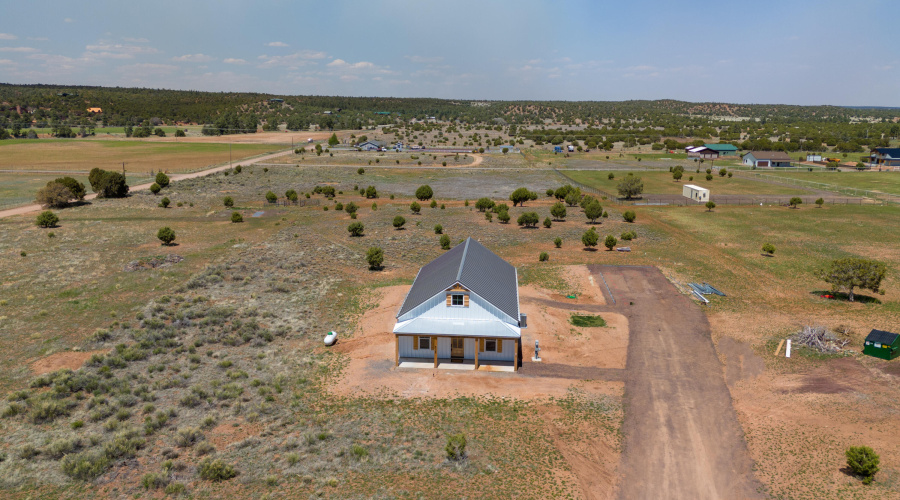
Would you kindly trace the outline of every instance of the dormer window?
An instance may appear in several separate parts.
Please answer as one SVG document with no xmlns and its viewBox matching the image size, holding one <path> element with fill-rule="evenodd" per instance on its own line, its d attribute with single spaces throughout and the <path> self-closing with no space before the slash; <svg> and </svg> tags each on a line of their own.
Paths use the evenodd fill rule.
<svg viewBox="0 0 900 500">
<path fill-rule="evenodd" d="M 464 306 L 464 295 L 462 294 L 452 294 L 451 297 L 451 306 L 460 306 L 460 307 Z"/>
</svg>

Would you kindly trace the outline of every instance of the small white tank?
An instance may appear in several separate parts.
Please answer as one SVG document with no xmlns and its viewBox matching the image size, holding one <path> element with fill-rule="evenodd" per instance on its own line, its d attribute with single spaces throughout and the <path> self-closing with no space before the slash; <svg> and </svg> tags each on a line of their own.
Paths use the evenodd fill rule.
<svg viewBox="0 0 900 500">
<path fill-rule="evenodd" d="M 325 336 L 324 340 L 324 344 L 327 346 L 331 346 L 335 344 L 337 339 L 337 333 L 333 331 L 331 331 Z"/>
</svg>

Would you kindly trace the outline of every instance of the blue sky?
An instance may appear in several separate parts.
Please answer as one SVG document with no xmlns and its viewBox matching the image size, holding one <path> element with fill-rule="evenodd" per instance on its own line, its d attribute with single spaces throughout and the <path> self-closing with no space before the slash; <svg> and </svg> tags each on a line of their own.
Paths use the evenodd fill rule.
<svg viewBox="0 0 900 500">
<path fill-rule="evenodd" d="M 671 99 L 718 102 L 900 106 L 900 42 L 897 25 L 900 5 L 896 0 L 846 0 L 666 1 L 662 0 L 578 1 L 331 1 L 327 2 L 154 0 L 147 2 L 106 1 L 64 2 L 53 0 L 44 3 L 6 1 L 0 17 L 0 82 L 70 84 L 298 94 L 493 99 L 578 100 Z"/>
</svg>

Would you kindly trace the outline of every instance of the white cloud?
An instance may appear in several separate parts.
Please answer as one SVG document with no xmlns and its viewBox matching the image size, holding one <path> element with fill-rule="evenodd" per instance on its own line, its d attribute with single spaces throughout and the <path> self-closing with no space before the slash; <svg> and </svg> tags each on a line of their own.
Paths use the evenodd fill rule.
<svg viewBox="0 0 900 500">
<path fill-rule="evenodd" d="M 320 59 L 327 57 L 324 52 L 308 50 L 303 50 L 292 54 L 281 56 L 276 56 L 262 55 L 257 58 L 261 61 L 259 67 L 263 68 L 278 67 L 285 67 L 289 69 L 298 69 L 301 67 L 314 64 L 313 60 Z"/>
<path fill-rule="evenodd" d="M 161 73 L 168 74 L 182 69 L 174 65 L 151 63 L 138 63 L 119 67 L 115 69 L 120 72 L 129 74 L 131 76 L 153 75 L 155 76 Z"/>
<path fill-rule="evenodd" d="M 0 40 L 16 40 L 18 37 L 16 35 L 5 33 L 0 33 Z"/>
<path fill-rule="evenodd" d="M 329 67 L 343 69 L 370 69 L 376 67 L 373 63 L 365 61 L 361 61 L 356 63 L 351 64 L 341 59 L 336 59 L 326 65 Z"/>
<path fill-rule="evenodd" d="M 277 41 L 273 42 L 270 42 L 266 44 L 267 46 L 274 47 L 288 47 L 289 45 L 283 42 Z"/>
<path fill-rule="evenodd" d="M 339 78 L 343 81 L 352 81 L 357 80 L 360 78 L 358 76 L 354 75 L 344 75 Z"/>
<path fill-rule="evenodd" d="M 96 59 L 131 59 L 136 55 L 151 54 L 155 54 L 159 52 L 156 48 L 105 42 L 101 41 L 94 44 L 87 45 L 84 57 Z"/>
<path fill-rule="evenodd" d="M 49 38 L 47 37 L 27 37 L 28 40 L 33 41 L 49 41 Z"/>
<path fill-rule="evenodd" d="M 12 65 L 17 64 L 13 61 L 8 59 L 0 59 L 0 65 Z"/>
<path fill-rule="evenodd" d="M 145 38 L 137 38 L 123 37 L 122 40 L 126 42 L 135 43 L 149 43 L 149 40 Z"/>
<path fill-rule="evenodd" d="M 224 63 L 229 64 L 242 65 L 247 63 L 247 61 L 243 59 L 237 58 L 225 58 L 223 61 Z"/>
<path fill-rule="evenodd" d="M 190 62 L 201 63 L 213 61 L 214 59 L 213 57 L 203 54 L 197 53 L 199 54 L 188 54 L 172 58 L 173 61 L 180 62 Z"/>
<path fill-rule="evenodd" d="M 39 52 L 39 50 L 35 48 L 29 47 L 0 47 L 0 52 L 9 52 L 28 53 Z"/>
<path fill-rule="evenodd" d="M 440 62 L 445 58 L 441 57 L 429 57 L 413 55 L 408 55 L 404 57 L 414 63 L 427 64 L 431 64 Z"/>
<path fill-rule="evenodd" d="M 74 23 L 75 21 L 74 19 L 70 18 L 65 18 L 64 21 L 66 23 Z"/>
</svg>

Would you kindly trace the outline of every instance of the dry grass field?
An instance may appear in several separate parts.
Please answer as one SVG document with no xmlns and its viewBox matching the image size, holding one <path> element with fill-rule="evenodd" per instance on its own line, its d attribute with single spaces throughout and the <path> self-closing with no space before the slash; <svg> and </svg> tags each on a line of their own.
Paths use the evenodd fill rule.
<svg viewBox="0 0 900 500">
<path fill-rule="evenodd" d="M 186 172 L 229 161 L 229 147 L 233 160 L 289 148 L 290 144 L 228 144 L 227 140 L 216 143 L 188 142 L 158 142 L 151 140 L 41 139 L 37 140 L 10 140 L 0 142 L 0 170 L 15 170 L 19 171 L 36 170 L 68 171 L 85 173 L 96 167 L 111 170 L 121 170 L 124 161 L 126 171 L 135 174 L 146 174 L 151 171 Z"/>
<path fill-rule="evenodd" d="M 423 394 L 388 384 L 379 392 L 333 391 L 343 381 L 367 376 L 351 350 L 324 348 L 323 332 L 338 330 L 349 348 L 362 341 L 370 313 L 390 318 L 390 292 L 410 283 L 419 267 L 442 253 L 433 227 L 439 223 L 454 244 L 471 235 L 519 268 L 520 284 L 536 297 L 555 297 L 586 285 L 567 280 L 569 266 L 591 264 L 657 265 L 676 286 L 703 280 L 728 293 L 705 308 L 724 372 L 708 375 L 725 377 L 764 493 L 775 498 L 895 498 L 900 496 L 900 440 L 893 431 L 900 408 L 896 366 L 858 353 L 868 328 L 890 328 L 900 320 L 900 290 L 897 279 L 900 208 L 873 206 L 781 207 L 731 206 L 708 212 L 703 207 L 634 207 L 636 223 L 622 221 L 622 207 L 604 203 L 609 215 L 596 226 L 602 237 L 635 231 L 630 253 L 585 250 L 579 238 L 590 225 L 577 207 L 547 228 L 524 229 L 514 223 L 520 213 L 534 210 L 543 221 L 553 203 L 545 197 L 510 210 L 512 223 L 489 222 L 471 203 L 483 195 L 502 202 L 518 185 L 540 192 L 562 185 L 562 178 L 519 157 L 501 170 L 367 168 L 362 176 L 353 168 L 306 166 L 317 158 L 308 154 L 295 166 L 245 167 L 240 174 L 221 174 L 178 182 L 165 190 L 173 205 L 163 210 L 149 192 L 61 211 L 58 228 L 38 229 L 31 215 L 0 220 L 0 383 L 8 396 L 0 406 L 0 487 L 21 497 L 161 496 L 163 491 L 209 497 L 241 496 L 430 498 L 466 496 L 490 488 L 498 497 L 612 498 L 621 447 L 622 393 L 615 384 L 584 380 L 554 381 L 553 395 L 505 393 L 500 373 L 493 392 Z M 853 304 L 819 297 L 826 286 L 813 273 L 831 259 L 851 255 L 876 258 L 890 267 L 884 293 Z M 792 359 L 772 356 L 777 343 L 807 323 L 851 328 L 848 354 L 824 357 L 799 350 Z M 843 473 L 843 448 L 870 444 L 881 454 L 882 471 L 870 487 Z M 333 202 L 311 194 L 321 204 L 304 207 L 266 204 L 265 193 L 296 189 L 302 196 L 327 183 L 342 191 Z M 461 432 L 468 438 L 469 460 L 449 463 L 442 454 L 448 435 Z M 237 478 L 220 482 L 200 478 L 206 460 L 218 460 L 237 469 Z M 433 187 L 438 206 L 413 214 L 409 208 L 415 188 L 425 182 Z M 333 206 L 354 201 L 365 235 L 352 239 L 346 229 L 351 217 Z M 370 245 L 385 249 L 385 269 L 369 272 L 363 258 Z M 161 247 L 154 234 L 164 224 L 176 230 L 178 247 Z M 221 198 L 231 195 L 245 222 L 232 225 Z M 150 268 L 154 255 L 184 256 L 181 262 Z M 395 381 L 387 360 L 371 359 L 373 369 Z M 592 349 L 567 344 L 562 332 L 545 354 L 557 349 Z M 561 312 L 548 311 L 544 327 L 560 329 Z M 375 185 L 379 198 L 364 199 L 356 188 Z M 408 219 L 404 230 L 395 230 L 390 222 L 398 214 Z M 765 241 L 777 246 L 774 258 L 760 255 Z M 623 340 L 605 331 L 589 338 Z M 537 262 L 541 251 L 550 253 L 550 262 Z"/>
</svg>

